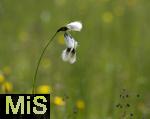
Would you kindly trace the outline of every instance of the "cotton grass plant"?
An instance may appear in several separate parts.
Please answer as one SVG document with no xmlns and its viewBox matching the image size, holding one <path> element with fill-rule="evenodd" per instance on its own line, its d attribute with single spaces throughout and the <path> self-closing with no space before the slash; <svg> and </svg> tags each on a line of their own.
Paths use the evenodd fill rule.
<svg viewBox="0 0 150 119">
<path fill-rule="evenodd" d="M 32 92 L 34 95 L 35 91 L 35 88 L 37 77 L 39 67 L 42 59 L 44 55 L 46 50 L 51 43 L 54 39 L 56 35 L 60 32 L 64 32 L 65 41 L 67 48 L 63 51 L 61 57 L 62 55 L 62 60 L 65 61 L 66 61 L 72 64 L 75 63 L 76 59 L 76 53 L 77 41 L 74 40 L 74 39 L 69 32 L 72 31 L 81 31 L 82 27 L 82 23 L 78 21 L 74 21 L 76 22 L 72 22 L 64 26 L 59 28 L 55 33 L 48 41 L 43 49 L 41 54 L 38 60 L 34 75 L 33 80 Z"/>
</svg>

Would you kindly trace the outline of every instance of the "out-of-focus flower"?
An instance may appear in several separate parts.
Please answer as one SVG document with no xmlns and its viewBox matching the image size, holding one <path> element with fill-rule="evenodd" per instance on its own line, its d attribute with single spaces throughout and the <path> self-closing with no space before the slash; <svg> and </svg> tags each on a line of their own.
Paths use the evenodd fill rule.
<svg viewBox="0 0 150 119">
<path fill-rule="evenodd" d="M 113 19 L 113 14 L 110 12 L 105 12 L 102 16 L 102 20 L 106 23 L 111 23 Z"/>
<path fill-rule="evenodd" d="M 5 78 L 3 74 L 1 72 L 0 75 L 0 84 L 2 84 L 4 82 Z"/>
<path fill-rule="evenodd" d="M 83 110 L 85 107 L 85 102 L 84 101 L 80 99 L 81 100 L 77 100 L 76 105 L 77 108 L 81 110 Z"/>
<path fill-rule="evenodd" d="M 54 98 L 54 104 L 58 106 L 64 106 L 65 104 L 65 102 L 62 97 L 57 96 L 55 97 Z"/>
<path fill-rule="evenodd" d="M 11 82 L 6 81 L 6 83 L 5 81 L 2 85 L 2 90 L 6 93 L 11 92 L 13 90 L 13 86 Z"/>
<path fill-rule="evenodd" d="M 76 53 L 77 41 L 75 41 L 73 37 L 68 33 L 66 33 L 64 34 L 65 40 L 65 42 L 67 47 L 62 53 L 62 60 L 65 61 L 69 61 L 72 65 L 76 60 Z"/>
<path fill-rule="evenodd" d="M 74 21 L 76 22 L 72 22 L 68 24 L 65 26 L 64 26 L 57 30 L 57 32 L 62 31 L 81 31 L 82 27 L 82 23 L 78 21 Z"/>
<path fill-rule="evenodd" d="M 37 88 L 37 93 L 42 94 L 47 94 L 52 93 L 52 88 L 50 86 L 46 85 L 42 85 Z"/>
</svg>

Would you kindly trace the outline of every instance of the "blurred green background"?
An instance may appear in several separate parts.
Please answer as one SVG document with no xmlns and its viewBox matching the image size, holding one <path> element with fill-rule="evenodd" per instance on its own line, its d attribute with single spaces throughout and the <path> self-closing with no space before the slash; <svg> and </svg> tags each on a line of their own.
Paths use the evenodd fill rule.
<svg viewBox="0 0 150 119">
<path fill-rule="evenodd" d="M 32 85 L 32 81 L 37 62 L 43 47 L 47 41 L 55 32 L 58 28 L 70 22 L 78 20 L 83 23 L 83 30 L 80 32 L 71 32 L 72 36 L 79 42 L 79 46 L 77 49 L 77 62 L 72 65 L 61 60 L 61 54 L 65 47 L 63 36 L 63 33 L 59 33 L 49 48 L 48 48 L 40 66 L 37 78 L 37 93 L 51 93 L 51 118 L 54 119 L 132 119 L 150 119 L 150 13 L 150 0 L 66 0 L 0 0 L 0 87 L 1 85 L 0 93 L 31 93 Z M 127 104 L 131 105 L 128 108 Z M 115 106 L 119 104 L 122 106 Z"/>
</svg>

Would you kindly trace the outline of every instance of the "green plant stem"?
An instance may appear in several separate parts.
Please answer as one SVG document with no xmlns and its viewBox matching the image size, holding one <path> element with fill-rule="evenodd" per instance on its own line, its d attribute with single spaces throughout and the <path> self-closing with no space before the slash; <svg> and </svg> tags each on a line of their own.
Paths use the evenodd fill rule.
<svg viewBox="0 0 150 119">
<path fill-rule="evenodd" d="M 44 56 L 44 54 L 50 43 L 51 43 L 58 32 L 57 31 L 47 43 L 42 51 L 42 52 L 37 63 L 37 65 L 34 76 L 33 80 L 32 93 L 33 95 L 35 92 L 35 86 L 37 78 L 37 75 L 40 64 L 41 61 L 43 56 Z"/>
</svg>

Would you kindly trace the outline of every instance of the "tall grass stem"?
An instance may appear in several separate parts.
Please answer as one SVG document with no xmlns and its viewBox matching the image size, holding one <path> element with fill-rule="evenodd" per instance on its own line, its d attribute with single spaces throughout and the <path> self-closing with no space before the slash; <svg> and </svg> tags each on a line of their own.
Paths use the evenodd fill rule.
<svg viewBox="0 0 150 119">
<path fill-rule="evenodd" d="M 35 94 L 35 89 L 37 77 L 39 67 L 42 59 L 44 55 L 46 50 L 55 37 L 56 36 L 58 32 L 57 32 L 51 37 L 50 41 L 49 39 L 44 48 L 45 49 L 43 49 L 41 54 L 38 60 L 37 64 L 34 75 L 33 80 L 32 90 L 32 94 Z"/>
</svg>

